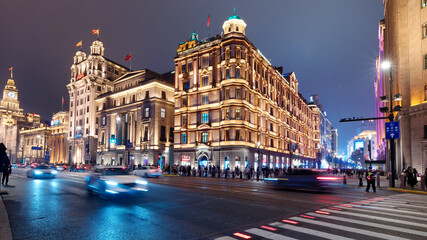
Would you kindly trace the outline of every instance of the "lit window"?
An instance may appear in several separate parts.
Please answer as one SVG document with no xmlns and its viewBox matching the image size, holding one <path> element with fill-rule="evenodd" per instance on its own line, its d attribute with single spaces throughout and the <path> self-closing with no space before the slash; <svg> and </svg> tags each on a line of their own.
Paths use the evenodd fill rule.
<svg viewBox="0 0 427 240">
<path fill-rule="evenodd" d="M 203 57 L 203 68 L 208 68 L 209 66 L 209 57 Z"/>
<path fill-rule="evenodd" d="M 202 123 L 209 123 L 209 113 L 203 113 L 202 116 Z"/>
<path fill-rule="evenodd" d="M 208 95 L 203 95 L 202 98 L 202 104 L 209 104 L 209 100 Z"/>
<path fill-rule="evenodd" d="M 161 118 L 165 118 L 166 113 L 164 108 L 161 108 Z"/>
<path fill-rule="evenodd" d="M 183 90 L 188 90 L 190 88 L 190 84 L 188 80 L 187 82 L 184 82 L 183 85 Z"/>
<path fill-rule="evenodd" d="M 182 143 L 187 143 L 187 134 L 182 134 Z"/>
<path fill-rule="evenodd" d="M 207 143 L 208 141 L 208 136 L 209 136 L 207 132 L 203 132 L 205 133 L 202 133 L 202 138 L 201 139 L 202 143 Z"/>
<path fill-rule="evenodd" d="M 106 118 L 104 115 L 102 118 L 102 126 L 105 126 L 106 124 Z"/>
<path fill-rule="evenodd" d="M 206 76 L 202 78 L 202 86 L 207 86 L 209 83 L 209 78 L 210 77 Z"/>
<path fill-rule="evenodd" d="M 235 118 L 236 120 L 240 120 L 240 109 L 236 108 L 235 113 Z"/>
<path fill-rule="evenodd" d="M 423 0 L 421 1 L 422 3 L 422 8 L 426 7 L 427 5 L 427 0 Z"/>
<path fill-rule="evenodd" d="M 236 71 L 236 78 L 240 78 L 240 68 L 237 68 Z"/>
<path fill-rule="evenodd" d="M 230 79 L 230 69 L 226 69 L 226 79 Z"/>
<path fill-rule="evenodd" d="M 145 108 L 145 117 L 148 118 L 149 116 L 149 108 L 147 108 L 149 107 Z"/>
</svg>

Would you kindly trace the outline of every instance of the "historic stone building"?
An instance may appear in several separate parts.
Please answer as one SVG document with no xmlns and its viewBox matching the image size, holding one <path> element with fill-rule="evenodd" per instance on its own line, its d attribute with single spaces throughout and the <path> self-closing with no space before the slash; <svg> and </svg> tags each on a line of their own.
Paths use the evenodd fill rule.
<svg viewBox="0 0 427 240">
<path fill-rule="evenodd" d="M 275 167 L 298 166 L 305 167 L 314 167 L 316 156 L 315 135 L 314 131 L 318 116 L 309 106 L 307 102 L 298 92 L 298 82 L 294 72 L 282 75 L 280 68 L 273 67 L 269 61 L 245 36 L 246 24 L 240 17 L 234 14 L 223 25 L 223 34 L 200 42 L 196 33 L 192 34 L 191 39 L 179 44 L 175 61 L 175 102 L 174 159 L 176 164 L 198 166 L 216 165 L 222 168 L 270 166 Z"/>
<path fill-rule="evenodd" d="M 77 51 L 74 57 L 74 61 L 71 67 L 71 77 L 70 82 L 67 86 L 69 93 L 70 100 L 69 111 L 69 128 L 68 141 L 69 163 L 77 164 L 84 163 L 95 163 L 96 159 L 98 131 L 97 126 L 95 99 L 101 94 L 113 91 L 113 81 L 127 73 L 129 69 L 114 62 L 105 57 L 103 43 L 96 39 L 90 48 L 90 53 L 87 57 L 83 51 Z"/>
<path fill-rule="evenodd" d="M 49 128 L 51 132 L 50 143 L 49 141 L 50 151 L 50 163 L 68 163 L 68 145 L 69 123 L 69 111 L 61 111 L 54 114 L 52 118 L 51 123 Z"/>
<path fill-rule="evenodd" d="M 95 100 L 96 104 L 96 117 L 98 141 L 97 164 L 125 165 L 163 165 L 168 164 L 172 161 L 173 139 L 174 89 L 174 77 L 173 73 L 161 74 L 156 73 L 147 69 L 130 72 L 117 79 L 112 82 L 112 91 L 106 93 L 101 95 Z M 159 155 L 161 158 L 161 163 L 159 160 Z"/>
<path fill-rule="evenodd" d="M 385 19 L 380 22 L 380 55 L 376 64 L 380 67 L 382 60 L 389 60 L 392 68 L 393 90 L 392 96 L 388 96 L 390 87 L 389 82 L 390 75 L 388 70 L 378 73 L 376 86 L 377 90 L 377 103 L 382 95 L 387 95 L 389 100 L 399 92 L 402 96 L 402 100 L 397 100 L 393 102 L 393 106 L 401 105 L 402 110 L 395 115 L 395 121 L 400 121 L 400 139 L 396 141 L 397 149 L 396 153 L 397 159 L 397 171 L 410 166 L 417 168 L 419 171 L 427 166 L 427 1 L 423 0 L 384 0 L 385 8 Z M 378 146 L 382 147 L 379 152 L 380 155 L 386 155 L 388 160 L 389 153 L 383 153 L 385 148 L 384 133 L 384 126 L 382 122 L 377 128 L 378 140 Z M 389 107 L 389 102 L 380 106 L 385 106 Z"/>
<path fill-rule="evenodd" d="M 15 81 L 13 80 L 13 76 L 11 73 L 11 78 L 7 82 L 5 87 L 3 91 L 3 96 L 0 105 L 0 142 L 5 144 L 7 148 L 7 153 L 12 163 L 16 163 L 23 159 L 18 159 L 19 145 L 19 130 L 23 128 L 26 129 L 40 126 L 40 116 L 36 114 L 24 113 L 23 109 L 20 108 L 20 103 L 18 99 L 18 90 L 15 85 Z"/>
<path fill-rule="evenodd" d="M 50 152 L 52 148 L 50 144 L 51 140 L 51 131 L 48 125 L 42 123 L 39 127 L 31 128 L 27 129 L 23 128 L 19 131 L 19 139 L 18 158 L 20 163 L 29 164 L 34 163 L 32 162 L 44 163 L 49 161 Z"/>
</svg>

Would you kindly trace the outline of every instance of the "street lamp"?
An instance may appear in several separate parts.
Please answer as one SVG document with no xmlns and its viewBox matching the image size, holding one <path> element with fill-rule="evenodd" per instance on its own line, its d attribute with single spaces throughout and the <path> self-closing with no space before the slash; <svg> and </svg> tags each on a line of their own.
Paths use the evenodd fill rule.
<svg viewBox="0 0 427 240">
<path fill-rule="evenodd" d="M 369 135 L 369 140 L 368 145 L 369 155 L 370 167 L 372 167 L 372 163 L 371 150 L 372 149 L 371 144 L 371 137 L 373 136 Z"/>
<path fill-rule="evenodd" d="M 261 143 L 259 141 L 257 144 L 258 150 L 258 154 L 257 167 L 256 165 L 255 169 L 256 171 L 259 167 L 260 159 L 260 147 Z"/>
<path fill-rule="evenodd" d="M 389 115 L 388 117 L 390 122 L 394 122 L 394 111 L 400 111 L 401 107 L 397 105 L 395 109 L 393 109 L 393 100 L 401 100 L 403 96 L 399 93 L 393 96 L 392 83 L 392 66 L 390 62 L 388 61 L 384 61 L 381 66 L 383 70 L 389 70 L 389 80 L 390 88 L 389 97 L 390 101 L 389 108 Z M 390 166 L 392 174 L 390 181 L 391 181 L 390 184 L 393 189 L 395 186 L 395 180 L 396 176 L 395 169 L 395 151 L 394 138 L 390 138 Z"/>
</svg>

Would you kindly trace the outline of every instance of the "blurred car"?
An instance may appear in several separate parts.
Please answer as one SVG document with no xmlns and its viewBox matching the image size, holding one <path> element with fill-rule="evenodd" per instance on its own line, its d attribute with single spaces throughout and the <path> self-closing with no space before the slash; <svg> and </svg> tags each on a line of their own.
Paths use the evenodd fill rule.
<svg viewBox="0 0 427 240">
<path fill-rule="evenodd" d="M 132 172 L 135 175 L 143 177 L 158 177 L 162 176 L 162 171 L 159 169 L 155 167 L 151 166 L 142 166 L 141 169 L 137 169 Z"/>
<path fill-rule="evenodd" d="M 41 164 L 27 171 L 27 177 L 30 178 L 55 178 L 57 174 L 57 171 L 49 166 L 44 164 Z"/>
<path fill-rule="evenodd" d="M 290 173 L 284 176 L 275 178 L 265 178 L 264 181 L 268 184 L 275 187 L 279 188 L 298 189 L 308 190 L 325 191 L 334 189 L 342 186 L 342 178 L 338 176 L 332 176 L 328 175 L 326 171 L 313 169 L 295 169 Z"/>
<path fill-rule="evenodd" d="M 30 167 L 33 168 L 39 165 L 39 163 L 35 162 L 31 164 Z"/>
<path fill-rule="evenodd" d="M 127 169 L 119 166 L 98 166 L 86 177 L 87 183 L 87 190 L 90 192 L 94 192 L 98 193 L 102 196 L 121 195 L 125 194 L 129 194 L 133 195 L 148 191 L 147 181 L 135 175 L 131 175 Z"/>
<path fill-rule="evenodd" d="M 25 164 L 17 164 L 17 168 L 26 168 L 27 165 Z"/>
<path fill-rule="evenodd" d="M 58 171 L 64 171 L 65 169 L 63 165 L 56 165 L 57 172 Z"/>
<path fill-rule="evenodd" d="M 88 168 L 87 165 L 74 165 L 70 167 L 69 170 L 71 172 L 85 172 L 87 169 Z"/>
</svg>

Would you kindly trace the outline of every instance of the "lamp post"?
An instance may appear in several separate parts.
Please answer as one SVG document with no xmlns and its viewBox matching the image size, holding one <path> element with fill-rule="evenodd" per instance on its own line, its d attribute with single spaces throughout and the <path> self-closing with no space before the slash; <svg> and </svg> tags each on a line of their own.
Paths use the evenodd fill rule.
<svg viewBox="0 0 427 240">
<path fill-rule="evenodd" d="M 256 172 L 258 168 L 259 168 L 260 160 L 260 147 L 261 143 L 259 141 L 257 144 L 258 150 L 258 154 L 257 165 L 255 169 Z"/>
<path fill-rule="evenodd" d="M 392 67 L 390 62 L 388 61 L 384 61 L 381 67 L 385 70 L 389 70 L 389 80 L 390 90 L 389 94 L 390 100 L 389 98 L 390 105 L 389 114 L 388 118 L 390 122 L 394 122 L 394 111 L 399 111 L 393 109 L 393 100 L 400 100 L 402 96 L 400 95 L 402 94 L 396 94 L 393 98 L 392 81 Z M 395 168 L 395 151 L 394 138 L 390 138 L 390 168 L 392 173 L 391 174 L 390 185 L 393 189 L 395 186 L 395 181 L 396 177 Z"/>
<path fill-rule="evenodd" d="M 370 167 L 372 167 L 372 163 L 371 152 L 372 147 L 371 146 L 371 135 L 369 135 L 369 139 L 368 146 L 369 155 Z"/>
</svg>

